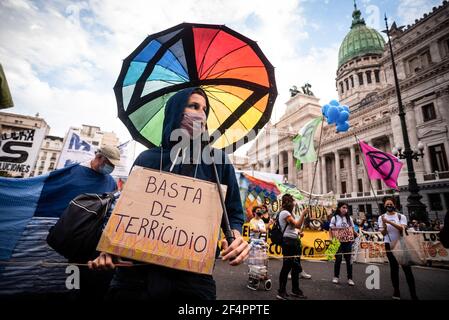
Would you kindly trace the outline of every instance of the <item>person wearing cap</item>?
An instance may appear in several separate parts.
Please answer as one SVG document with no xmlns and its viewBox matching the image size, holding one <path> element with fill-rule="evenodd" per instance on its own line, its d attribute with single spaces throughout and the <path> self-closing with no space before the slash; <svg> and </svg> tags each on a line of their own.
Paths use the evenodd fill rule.
<svg viewBox="0 0 449 320">
<path fill-rule="evenodd" d="M 95 154 L 95 158 L 88 163 L 91 169 L 99 173 L 106 175 L 110 175 L 113 171 L 115 167 L 120 164 L 120 153 L 117 147 L 107 146 L 103 146 L 97 150 Z"/>
</svg>

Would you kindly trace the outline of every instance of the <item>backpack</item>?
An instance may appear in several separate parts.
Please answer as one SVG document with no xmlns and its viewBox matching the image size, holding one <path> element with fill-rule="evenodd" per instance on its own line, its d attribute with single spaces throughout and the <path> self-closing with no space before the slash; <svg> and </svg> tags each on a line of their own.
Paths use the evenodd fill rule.
<svg viewBox="0 0 449 320">
<path fill-rule="evenodd" d="M 280 213 L 279 213 L 270 231 L 269 232 L 269 237 L 271 238 L 271 242 L 276 245 L 282 245 L 283 241 L 283 236 L 288 225 L 287 221 L 284 229 L 282 232 L 279 219 Z"/>
<path fill-rule="evenodd" d="M 48 245 L 71 262 L 84 263 L 97 257 L 98 253 L 96 248 L 102 233 L 105 220 L 109 209 L 115 198 L 113 193 L 106 193 L 102 194 L 82 194 L 74 198 L 69 204 L 55 225 L 50 228 L 47 240 Z"/>
</svg>

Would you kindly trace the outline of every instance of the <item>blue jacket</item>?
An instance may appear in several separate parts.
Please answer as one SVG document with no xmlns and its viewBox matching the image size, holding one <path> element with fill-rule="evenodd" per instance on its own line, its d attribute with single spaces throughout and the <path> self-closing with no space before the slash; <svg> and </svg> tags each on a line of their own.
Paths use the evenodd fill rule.
<svg viewBox="0 0 449 320">
<path fill-rule="evenodd" d="M 163 125 L 162 142 L 162 147 L 152 148 L 141 153 L 136 159 L 133 165 L 154 169 L 161 169 L 164 171 L 170 171 L 172 164 L 170 157 L 170 153 L 176 143 L 170 142 L 170 135 L 173 130 L 180 128 L 183 112 L 189 98 L 194 88 L 189 88 L 180 91 L 168 100 L 165 110 L 165 116 Z M 227 190 L 225 199 L 225 203 L 231 228 L 242 232 L 242 226 L 244 222 L 244 214 L 241 201 L 239 187 L 236 178 L 234 169 L 227 156 L 223 151 L 216 149 L 212 149 L 215 154 L 214 160 L 219 157 L 222 161 L 216 165 L 220 183 L 227 186 Z M 211 182 L 215 182 L 213 169 L 213 165 L 204 163 L 200 160 L 198 165 L 190 163 L 180 163 L 175 165 L 172 171 L 173 173 L 193 177 L 196 169 L 196 178 Z M 209 111 L 209 106 L 206 111 Z"/>
</svg>

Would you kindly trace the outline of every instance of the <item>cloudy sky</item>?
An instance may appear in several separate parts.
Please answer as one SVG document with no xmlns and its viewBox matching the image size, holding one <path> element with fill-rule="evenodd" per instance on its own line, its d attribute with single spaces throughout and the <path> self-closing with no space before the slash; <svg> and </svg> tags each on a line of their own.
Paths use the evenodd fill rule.
<svg viewBox="0 0 449 320">
<path fill-rule="evenodd" d="M 306 82 L 312 83 L 312 90 L 324 103 L 337 97 L 334 80 L 337 66 L 338 48 L 350 26 L 354 0 L 168 0 L 130 0 L 52 1 L 0 0 L 0 62 L 3 66 L 9 83 L 15 107 L 6 111 L 28 115 L 40 114 L 51 127 L 51 134 L 63 137 L 69 127 L 87 124 L 100 126 L 103 130 L 116 132 L 123 143 L 131 137 L 126 128 L 117 117 L 115 97 L 112 89 L 120 71 L 122 61 L 150 34 L 160 31 L 182 22 L 224 24 L 257 41 L 259 45 L 275 68 L 279 94 L 272 117 L 274 121 L 280 118 L 285 109 L 285 103 L 289 97 L 289 88 L 293 85 L 301 86 Z M 402 25 L 411 23 L 434 6 L 441 4 L 440 0 L 358 0 L 358 5 L 368 25 L 383 31 L 383 13 Z"/>
</svg>

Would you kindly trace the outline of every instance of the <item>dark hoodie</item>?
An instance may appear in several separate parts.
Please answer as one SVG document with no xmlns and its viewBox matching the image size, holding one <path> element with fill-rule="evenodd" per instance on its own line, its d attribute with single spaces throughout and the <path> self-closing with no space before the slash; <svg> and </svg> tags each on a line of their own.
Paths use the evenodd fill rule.
<svg viewBox="0 0 449 320">
<path fill-rule="evenodd" d="M 177 93 L 168 100 L 165 110 L 165 116 L 163 125 L 162 142 L 162 147 L 152 148 L 143 152 L 138 156 L 133 165 L 154 169 L 159 169 L 161 166 L 161 154 L 162 156 L 162 171 L 170 171 L 172 164 L 170 157 L 170 152 L 176 143 L 170 142 L 170 135 L 172 131 L 179 128 L 184 110 L 187 105 L 188 99 L 195 88 L 188 88 Z M 241 202 L 240 194 L 233 166 L 229 161 L 226 154 L 220 150 L 214 149 L 213 152 L 218 153 L 222 160 L 220 164 L 216 164 L 220 183 L 227 186 L 225 202 L 231 228 L 242 232 L 242 227 L 244 220 L 244 215 Z M 190 158 L 190 164 L 186 164 L 180 163 L 175 165 L 172 171 L 173 173 L 193 177 L 196 169 L 196 178 L 211 182 L 215 182 L 212 164 L 206 164 L 201 162 L 197 165 L 192 163 Z M 208 107 L 207 112 L 211 109 Z"/>
</svg>

